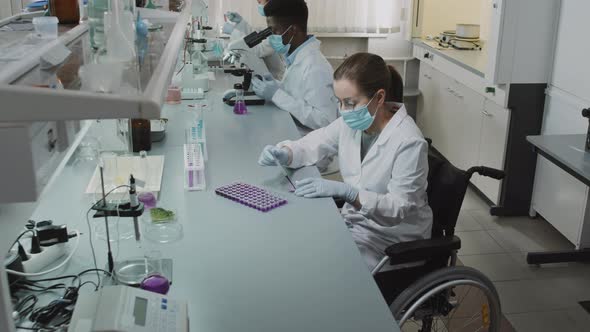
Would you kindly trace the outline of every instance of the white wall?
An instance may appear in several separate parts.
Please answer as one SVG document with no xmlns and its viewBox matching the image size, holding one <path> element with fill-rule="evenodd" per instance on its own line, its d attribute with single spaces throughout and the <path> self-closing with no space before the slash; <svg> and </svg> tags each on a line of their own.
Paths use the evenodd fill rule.
<svg viewBox="0 0 590 332">
<path fill-rule="evenodd" d="M 473 24 L 480 24 L 480 33 L 481 39 L 487 40 L 489 35 L 489 30 L 491 19 L 491 14 L 492 0 L 421 0 L 420 4 L 421 8 L 421 21 L 423 24 L 421 34 L 422 37 L 431 36 L 436 36 L 446 30 L 455 30 L 458 23 Z"/>
</svg>

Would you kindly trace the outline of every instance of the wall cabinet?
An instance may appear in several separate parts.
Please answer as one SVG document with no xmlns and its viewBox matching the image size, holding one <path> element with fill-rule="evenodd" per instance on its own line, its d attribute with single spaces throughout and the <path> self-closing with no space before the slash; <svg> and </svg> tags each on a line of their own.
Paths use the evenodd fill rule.
<svg viewBox="0 0 590 332">
<path fill-rule="evenodd" d="M 509 114 L 508 110 L 485 98 L 470 88 L 456 81 L 427 64 L 422 63 L 420 67 L 419 87 L 422 93 L 417 115 L 417 122 L 424 135 L 433 140 L 433 147 L 443 155 L 456 166 L 462 169 L 467 169 L 473 166 L 482 165 L 499 169 L 504 169 L 504 158 L 508 134 Z M 493 202 L 497 204 L 500 195 L 501 183 L 496 180 L 478 177 L 472 179 L 473 184 Z"/>
</svg>

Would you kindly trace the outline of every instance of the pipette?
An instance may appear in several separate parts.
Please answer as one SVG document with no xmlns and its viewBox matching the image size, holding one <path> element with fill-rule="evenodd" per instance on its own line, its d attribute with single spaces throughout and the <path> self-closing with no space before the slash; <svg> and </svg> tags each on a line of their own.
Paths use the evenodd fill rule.
<svg viewBox="0 0 590 332">
<path fill-rule="evenodd" d="M 279 166 L 282 172 L 286 178 L 293 188 L 293 190 L 296 190 L 296 188 L 292 181 L 291 180 L 289 176 L 289 173 L 285 167 L 273 156 L 273 160 L 274 159 L 277 166 Z"/>
</svg>

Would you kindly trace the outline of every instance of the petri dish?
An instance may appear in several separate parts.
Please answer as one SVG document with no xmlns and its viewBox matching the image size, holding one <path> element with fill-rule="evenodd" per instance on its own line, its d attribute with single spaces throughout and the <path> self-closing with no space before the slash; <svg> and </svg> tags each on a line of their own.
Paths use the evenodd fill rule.
<svg viewBox="0 0 590 332">
<path fill-rule="evenodd" d="M 143 218 L 144 222 L 143 236 L 151 242 L 163 244 L 172 243 L 180 240 L 183 236 L 183 228 L 176 218 L 177 214 L 175 210 L 164 209 L 160 208 L 156 208 L 149 211 L 146 218 Z M 164 210 L 164 214 L 169 214 L 168 218 L 156 215 L 155 210 Z M 155 214 L 152 214 L 153 210 Z"/>
<path fill-rule="evenodd" d="M 149 263 L 149 261 L 144 258 L 138 257 L 115 263 L 114 269 L 114 273 L 116 281 L 122 284 L 133 286 L 139 286 L 144 279 L 150 275 L 154 274 L 158 271 L 157 267 L 156 267 Z"/>
<path fill-rule="evenodd" d="M 172 243 L 176 242 L 182 239 L 183 235 L 183 227 L 179 222 L 176 221 L 163 224 L 148 223 L 144 228 L 144 237 L 148 240 L 155 243 L 165 244 Z"/>
</svg>

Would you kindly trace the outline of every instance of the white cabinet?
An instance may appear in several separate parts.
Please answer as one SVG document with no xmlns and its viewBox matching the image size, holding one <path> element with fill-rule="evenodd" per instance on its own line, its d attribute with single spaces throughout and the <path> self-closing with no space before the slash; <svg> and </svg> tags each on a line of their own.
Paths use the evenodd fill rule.
<svg viewBox="0 0 590 332">
<path fill-rule="evenodd" d="M 588 202 L 588 187 L 553 163 L 540 156 L 538 157 L 532 205 L 532 209 L 537 212 L 557 229 L 564 236 L 578 247 L 588 248 L 590 244 L 590 239 L 582 237 L 580 232 L 586 223 L 585 219 L 590 219 L 590 214 L 586 213 Z M 588 122 L 580 116 L 580 110 L 587 105 L 586 101 L 577 99 L 552 87 L 548 92 L 542 135 L 585 134 L 588 127 Z"/>
<path fill-rule="evenodd" d="M 418 108 L 417 121 L 425 136 L 431 139 L 435 148 L 458 167 L 467 168 L 474 165 L 478 156 L 479 132 L 481 124 L 481 112 L 484 98 L 468 88 L 426 64 L 421 63 L 419 86 L 422 96 Z"/>
<path fill-rule="evenodd" d="M 455 98 L 456 116 L 449 120 L 457 123 L 448 133 L 453 133 L 453 150 L 456 155 L 455 161 L 455 165 L 462 169 L 467 169 L 477 164 L 482 120 L 481 111 L 484 105 L 484 97 L 478 94 L 470 88 L 455 81 L 451 92 Z"/>
<path fill-rule="evenodd" d="M 509 110 L 505 109 L 494 103 L 486 99 L 482 112 L 482 118 L 481 133 L 479 145 L 479 153 L 477 165 L 485 166 L 503 170 L 508 135 L 509 121 Z M 499 195 L 501 187 L 501 181 L 496 180 L 486 177 L 475 175 L 472 180 L 476 187 L 490 199 L 493 203 L 498 204 Z"/>
<path fill-rule="evenodd" d="M 423 94 L 418 105 L 417 122 L 425 137 L 431 138 L 433 142 L 433 147 L 460 169 L 467 169 L 473 166 L 486 166 L 500 169 L 504 169 L 504 159 L 507 141 L 509 120 L 509 111 L 501 106 L 484 97 L 468 87 L 454 80 L 422 61 L 420 68 L 419 88 Z M 474 177 L 472 182 L 494 203 L 498 203 L 501 186 L 499 181 L 481 177 Z"/>
<path fill-rule="evenodd" d="M 441 137 L 439 129 L 440 118 L 443 117 L 439 107 L 429 106 L 434 104 L 438 97 L 438 72 L 429 65 L 421 62 L 420 68 L 418 85 L 421 92 L 418 102 L 417 121 L 419 123 L 424 134 L 434 141 L 439 142 Z"/>
</svg>

